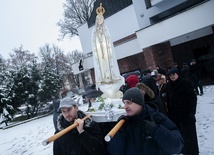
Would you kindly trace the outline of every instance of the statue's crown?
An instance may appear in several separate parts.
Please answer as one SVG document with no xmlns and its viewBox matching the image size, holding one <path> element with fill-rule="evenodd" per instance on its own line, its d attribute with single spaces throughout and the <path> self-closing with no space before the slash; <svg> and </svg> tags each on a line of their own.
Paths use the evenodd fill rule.
<svg viewBox="0 0 214 155">
<path fill-rule="evenodd" d="M 105 13 L 105 9 L 102 7 L 102 3 L 100 3 L 100 5 L 96 10 L 97 15 L 103 15 Z"/>
</svg>

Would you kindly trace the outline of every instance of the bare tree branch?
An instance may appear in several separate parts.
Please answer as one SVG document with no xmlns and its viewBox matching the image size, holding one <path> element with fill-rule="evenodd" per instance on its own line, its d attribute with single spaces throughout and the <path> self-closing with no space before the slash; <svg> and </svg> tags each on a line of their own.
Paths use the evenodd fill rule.
<svg viewBox="0 0 214 155">
<path fill-rule="evenodd" d="M 64 11 L 64 20 L 60 19 L 58 23 L 57 24 L 60 28 L 60 36 L 59 40 L 61 40 L 67 35 L 70 37 L 72 37 L 76 35 L 78 36 L 78 33 L 77 28 L 82 25 L 90 18 L 92 10 L 93 10 L 93 5 L 96 0 L 66 0 L 66 4 L 63 5 Z"/>
<path fill-rule="evenodd" d="M 29 64 L 37 58 L 34 53 L 30 53 L 30 51 L 26 50 L 24 50 L 22 45 L 18 48 L 13 49 L 13 53 L 11 53 L 9 54 L 11 58 L 10 61 L 10 65 L 13 69 L 14 67 L 16 68 L 20 66 L 25 66 Z"/>
</svg>

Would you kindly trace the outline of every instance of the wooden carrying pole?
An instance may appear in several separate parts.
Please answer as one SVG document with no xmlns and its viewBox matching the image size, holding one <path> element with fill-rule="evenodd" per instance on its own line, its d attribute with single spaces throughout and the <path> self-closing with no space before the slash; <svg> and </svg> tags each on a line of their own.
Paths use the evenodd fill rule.
<svg viewBox="0 0 214 155">
<path fill-rule="evenodd" d="M 53 141 L 54 141 L 65 134 L 79 125 L 77 122 L 74 122 L 73 124 L 62 130 L 49 138 L 43 141 L 42 144 L 45 146 Z M 85 117 L 81 119 L 84 121 L 88 118 L 90 118 L 90 116 L 85 116 Z"/>
<path fill-rule="evenodd" d="M 106 139 L 104 140 L 108 142 L 112 139 L 110 138 L 113 138 L 114 134 L 115 135 L 125 122 L 125 121 L 126 120 L 122 119 L 113 127 L 115 128 L 111 128 L 113 129 L 106 135 L 104 139 Z"/>
</svg>

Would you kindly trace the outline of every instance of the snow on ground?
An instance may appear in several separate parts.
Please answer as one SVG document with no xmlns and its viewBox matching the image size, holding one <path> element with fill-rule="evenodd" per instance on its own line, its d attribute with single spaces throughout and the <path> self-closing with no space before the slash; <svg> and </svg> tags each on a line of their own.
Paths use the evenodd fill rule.
<svg viewBox="0 0 214 155">
<path fill-rule="evenodd" d="M 0 130 L 0 155 L 39 155 L 37 154 L 46 155 L 53 155 L 52 151 L 53 143 L 51 143 L 45 146 L 42 145 L 42 142 L 54 134 L 54 129 L 52 121 L 52 115 L 50 115 L 45 117 L 28 122 L 8 129 Z M 214 155 L 213 142 L 214 144 L 214 131 L 213 133 L 214 127 L 214 85 L 210 86 L 204 86 L 204 96 L 198 96 L 198 103 L 196 116 L 197 120 L 197 127 L 199 147 L 200 151 L 200 155 Z"/>
<path fill-rule="evenodd" d="M 46 155 L 52 155 L 52 147 L 53 143 L 48 144 L 50 145 L 44 146 L 42 145 L 42 141 L 48 138 L 54 134 L 54 129 L 52 121 L 52 115 L 51 115 L 26 123 L 7 129 L 3 130 L 0 130 L 1 139 L 0 140 L 0 155 L 39 155 L 37 154 Z"/>
<path fill-rule="evenodd" d="M 198 137 L 199 147 L 200 151 L 200 155 L 214 155 L 214 150 L 213 146 L 214 142 L 214 102 L 214 85 L 210 86 L 205 86 L 204 89 L 204 95 L 202 96 L 198 96 L 198 103 L 196 115 L 196 121 Z"/>
</svg>

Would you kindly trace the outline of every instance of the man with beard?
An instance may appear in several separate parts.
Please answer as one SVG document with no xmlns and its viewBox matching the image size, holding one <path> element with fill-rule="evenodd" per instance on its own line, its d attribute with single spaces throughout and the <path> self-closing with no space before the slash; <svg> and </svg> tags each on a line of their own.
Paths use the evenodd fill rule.
<svg viewBox="0 0 214 155">
<path fill-rule="evenodd" d="M 89 119 L 84 121 L 82 120 L 86 115 L 82 111 L 78 110 L 77 104 L 72 98 L 69 97 L 63 98 L 60 102 L 59 110 L 62 112 L 58 118 L 57 123 L 57 128 L 56 133 L 57 133 L 62 130 L 73 124 L 75 121 L 79 125 L 75 128 L 54 141 L 53 150 L 53 154 L 56 155 L 102 155 L 103 153 L 103 136 L 101 131 L 97 123 Z"/>
</svg>

